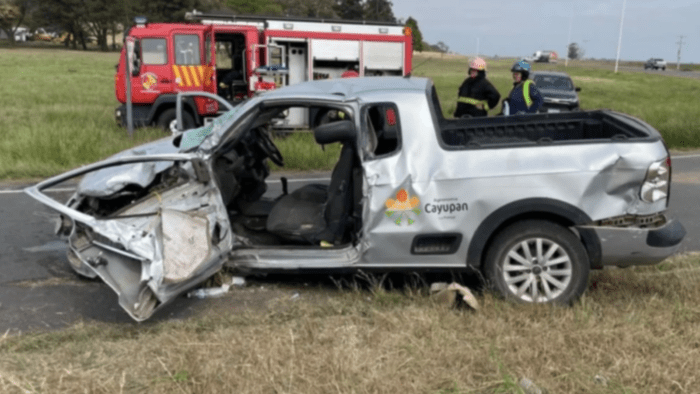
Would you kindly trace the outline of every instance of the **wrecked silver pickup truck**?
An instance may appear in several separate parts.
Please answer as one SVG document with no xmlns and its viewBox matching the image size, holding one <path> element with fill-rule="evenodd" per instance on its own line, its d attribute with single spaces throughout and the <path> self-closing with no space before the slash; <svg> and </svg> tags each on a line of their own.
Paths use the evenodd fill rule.
<svg viewBox="0 0 700 394">
<path fill-rule="evenodd" d="M 676 251 L 686 232 L 680 223 L 663 215 L 668 205 L 671 170 L 670 156 L 658 131 L 636 118 L 610 111 L 599 111 L 471 119 L 444 119 L 433 84 L 425 78 L 382 78 L 315 81 L 273 91 L 245 102 L 206 126 L 135 148 L 93 165 L 74 170 L 25 189 L 28 194 L 61 214 L 56 233 L 69 238 L 68 261 L 79 274 L 103 279 L 118 295 L 120 305 L 135 321 L 147 320 L 157 309 L 226 266 L 243 274 L 313 270 L 480 270 L 491 287 L 503 296 L 525 302 L 571 302 L 584 292 L 590 269 L 657 263 Z M 329 184 L 313 184 L 267 198 L 268 159 L 281 166 L 285 161 L 270 136 L 270 126 L 295 110 L 315 120 L 314 135 L 318 144 L 343 144 Z M 64 205 L 46 196 L 44 190 L 74 177 L 82 177 L 75 193 Z"/>
</svg>

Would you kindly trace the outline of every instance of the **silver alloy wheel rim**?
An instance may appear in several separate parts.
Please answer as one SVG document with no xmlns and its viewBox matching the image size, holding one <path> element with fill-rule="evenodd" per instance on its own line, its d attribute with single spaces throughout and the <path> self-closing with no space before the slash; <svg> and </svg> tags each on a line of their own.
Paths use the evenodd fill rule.
<svg viewBox="0 0 700 394">
<path fill-rule="evenodd" d="M 571 258 L 565 250 L 558 244 L 547 238 L 529 238 L 518 243 L 510 249 L 503 260 L 502 271 L 502 278 L 512 295 L 525 302 L 548 302 L 558 297 L 568 288 L 573 275 Z"/>
</svg>

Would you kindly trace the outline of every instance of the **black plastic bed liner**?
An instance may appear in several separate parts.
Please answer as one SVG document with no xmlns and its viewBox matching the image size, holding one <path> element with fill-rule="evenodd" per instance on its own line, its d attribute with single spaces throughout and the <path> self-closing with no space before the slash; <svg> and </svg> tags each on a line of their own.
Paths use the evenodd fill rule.
<svg viewBox="0 0 700 394">
<path fill-rule="evenodd" d="M 638 141 L 642 139 L 656 140 L 659 136 L 658 132 L 642 121 L 627 115 L 607 110 L 597 110 L 595 111 L 583 111 L 549 114 L 538 114 L 459 119 L 443 119 L 439 121 L 440 133 L 445 144 L 452 147 L 473 148 L 507 144 L 546 144 L 560 142 L 591 142 L 600 140 L 621 141 Z"/>
</svg>

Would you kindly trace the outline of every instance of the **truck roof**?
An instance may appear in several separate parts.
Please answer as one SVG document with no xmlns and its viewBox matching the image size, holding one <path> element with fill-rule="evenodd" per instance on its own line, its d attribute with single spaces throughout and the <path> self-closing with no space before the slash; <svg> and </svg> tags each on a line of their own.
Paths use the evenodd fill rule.
<svg viewBox="0 0 700 394">
<path fill-rule="evenodd" d="M 215 12 L 205 13 L 194 10 L 185 14 L 185 19 L 190 20 L 195 20 L 214 19 L 220 21 L 226 20 L 228 21 L 269 22 L 273 21 L 300 22 L 311 22 L 324 23 L 345 24 L 368 25 L 395 26 L 399 26 L 404 27 L 401 23 L 383 21 L 361 20 L 353 20 L 329 18 L 294 17 L 271 16 L 251 15 L 239 15 L 223 12 Z"/>
<path fill-rule="evenodd" d="M 136 36 L 136 37 L 149 36 L 159 37 L 174 30 L 180 30 L 192 32 L 198 31 L 202 31 L 210 27 L 209 26 L 196 23 L 147 23 L 145 26 L 141 27 L 137 25 L 132 27 L 129 31 L 129 35 Z"/>
<path fill-rule="evenodd" d="M 404 92 L 411 91 L 415 93 L 425 93 L 432 84 L 429 78 L 405 77 L 400 77 L 372 77 L 331 79 L 312 81 L 285 87 L 265 93 L 266 99 L 273 98 L 286 98 L 295 97 L 332 99 L 334 98 L 340 101 L 351 99 L 376 93 L 384 94 L 392 92 Z"/>
<path fill-rule="evenodd" d="M 260 30 L 299 31 L 307 31 L 333 33 L 405 35 L 404 25 L 392 22 L 314 18 L 246 15 L 239 15 L 223 13 L 203 13 L 195 11 L 186 15 L 186 20 L 197 20 L 204 24 L 221 25 L 243 25 L 254 26 Z"/>
</svg>

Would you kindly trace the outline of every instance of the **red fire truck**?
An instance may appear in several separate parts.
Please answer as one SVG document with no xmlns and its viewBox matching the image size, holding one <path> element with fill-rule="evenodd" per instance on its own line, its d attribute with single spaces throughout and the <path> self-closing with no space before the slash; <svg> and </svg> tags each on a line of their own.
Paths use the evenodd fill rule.
<svg viewBox="0 0 700 394">
<path fill-rule="evenodd" d="M 252 96 L 280 87 L 310 80 L 350 76 L 405 75 L 411 71 L 412 42 L 410 29 L 399 25 L 375 22 L 280 18 L 275 19 L 250 16 L 227 16 L 194 12 L 187 15 L 191 23 L 146 23 L 143 19 L 129 30 L 126 46 L 122 51 L 115 77 L 116 98 L 123 104 L 116 109 L 116 119 L 122 125 L 126 125 L 126 59 L 128 46 L 131 69 L 130 80 L 133 121 L 135 126 L 156 125 L 165 129 L 175 130 L 177 92 L 205 92 L 217 95 L 235 104 Z M 219 115 L 218 101 L 205 97 L 187 97 L 184 102 L 183 121 L 185 128 L 199 126 Z M 288 114 L 282 127 L 293 128 L 306 126 L 311 115 L 307 110 Z"/>
</svg>

